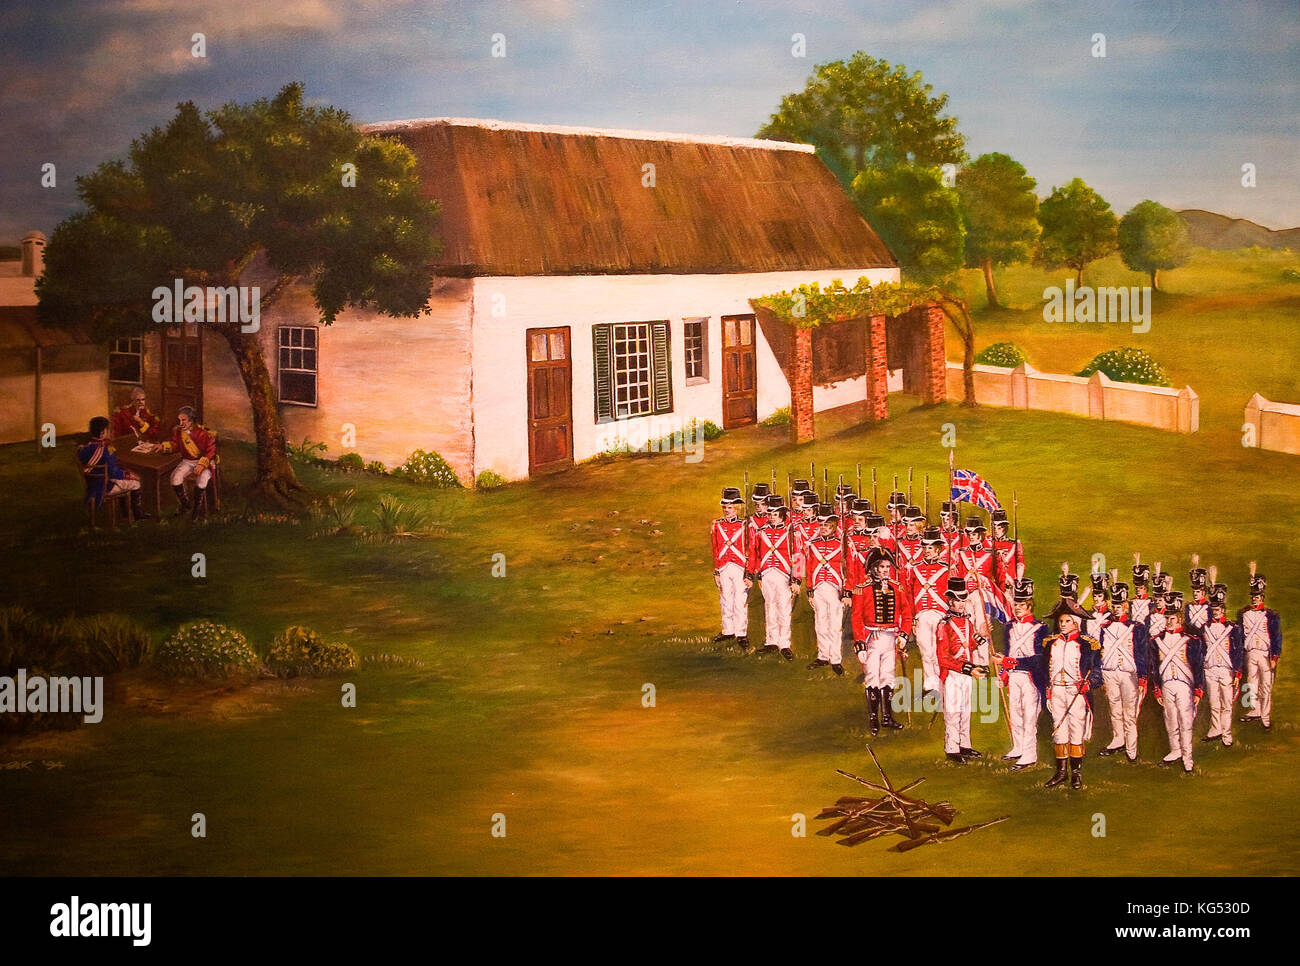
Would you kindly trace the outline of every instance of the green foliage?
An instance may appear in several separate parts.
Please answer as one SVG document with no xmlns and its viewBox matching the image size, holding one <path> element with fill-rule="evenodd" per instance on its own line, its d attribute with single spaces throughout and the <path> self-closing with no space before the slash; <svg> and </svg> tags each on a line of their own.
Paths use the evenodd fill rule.
<svg viewBox="0 0 1300 966">
<path fill-rule="evenodd" d="M 383 495 L 373 511 L 374 525 L 366 531 L 368 537 L 375 541 L 384 543 L 393 542 L 400 538 L 417 536 L 428 530 L 429 525 L 427 513 L 390 495 Z"/>
<path fill-rule="evenodd" d="M 957 130 L 957 119 L 944 114 L 948 101 L 947 94 L 934 95 L 919 71 L 908 73 L 905 67 L 878 60 L 859 50 L 846 61 L 834 61 L 816 66 L 803 91 L 784 96 L 778 109 L 758 132 L 757 137 L 815 144 L 819 155 L 847 188 L 859 172 L 871 168 L 891 168 L 902 163 L 929 166 L 963 162 L 966 158 L 964 137 Z"/>
<path fill-rule="evenodd" d="M 1028 176 L 1023 166 L 1005 154 L 988 152 L 957 172 L 956 187 L 966 228 L 965 249 L 965 265 L 978 268 L 987 260 L 997 266 L 1028 260 L 1040 230 L 1037 218 L 1038 201 L 1035 192 L 1036 180 Z"/>
<path fill-rule="evenodd" d="M 360 472 L 365 470 L 366 465 L 362 457 L 358 453 L 352 452 L 341 454 L 336 463 L 337 468 L 346 472 Z"/>
<path fill-rule="evenodd" d="M 1042 233 L 1034 258 L 1035 263 L 1049 268 L 1064 266 L 1075 269 L 1080 275 L 1086 263 L 1110 254 L 1117 248 L 1117 220 L 1108 203 L 1081 179 L 1075 178 L 1065 186 L 1054 188 L 1050 196 L 1041 202 L 1037 211 Z"/>
<path fill-rule="evenodd" d="M 1281 273 L 1282 279 L 1288 281 L 1300 281 L 1300 269 L 1292 268 L 1288 267 L 1283 269 Z"/>
<path fill-rule="evenodd" d="M 190 678 L 224 678 L 256 674 L 262 663 L 243 634 L 233 629 L 209 620 L 198 620 L 184 625 L 159 647 L 154 663 L 156 668 L 168 676 Z"/>
<path fill-rule="evenodd" d="M 724 434 L 724 430 L 715 423 L 709 420 L 706 420 L 699 424 L 698 430 L 700 438 L 706 441 L 713 441 L 719 438 Z"/>
<path fill-rule="evenodd" d="M 0 611 L 0 674 L 11 676 L 20 667 L 31 668 L 38 665 L 50 673 L 84 676 L 104 676 L 140 665 L 148 660 L 153 650 L 153 642 L 147 631 L 134 620 L 119 614 L 103 614 L 84 617 L 70 616 L 54 622 L 47 621 L 19 607 L 7 607 Z"/>
<path fill-rule="evenodd" d="M 824 288 L 817 282 L 800 285 L 790 290 L 750 299 L 751 305 L 769 310 L 780 319 L 797 328 L 814 328 L 820 325 L 864 318 L 874 314 L 899 315 L 919 305 L 927 304 L 942 295 L 938 287 L 907 283 L 882 282 L 873 286 L 867 276 L 861 276 L 850 289 L 836 278 Z"/>
<path fill-rule="evenodd" d="M 286 444 L 287 453 L 292 458 L 304 462 L 312 462 L 321 458 L 327 450 L 327 444 L 323 442 L 311 442 L 308 437 L 304 437 L 301 443 L 296 445 L 290 442 Z"/>
<path fill-rule="evenodd" d="M 461 484 L 449 464 L 436 452 L 419 449 L 410 454 L 401 466 L 393 470 L 392 475 L 441 488 L 460 488 Z"/>
<path fill-rule="evenodd" d="M 1005 341 L 992 344 L 981 351 L 975 358 L 975 363 L 980 364 L 1014 369 L 1028 360 L 1024 351 L 1014 343 Z"/>
<path fill-rule="evenodd" d="M 353 650 L 345 644 L 327 642 L 316 632 L 304 626 L 296 625 L 288 628 L 275 638 L 269 650 L 267 664 L 277 676 L 288 678 L 298 676 L 326 676 L 356 669 L 360 666 L 359 658 Z"/>
<path fill-rule="evenodd" d="M 852 191 L 859 210 L 896 257 L 904 274 L 920 281 L 935 281 L 949 277 L 961 267 L 965 249 L 965 230 L 961 218 L 959 197 L 955 189 L 945 186 L 938 168 L 903 163 L 890 167 L 874 167 L 861 171 L 852 182 Z"/>
<path fill-rule="evenodd" d="M 488 469 L 480 472 L 476 480 L 476 487 L 483 490 L 494 489 L 504 485 L 508 482 L 499 474 L 492 470 Z"/>
<path fill-rule="evenodd" d="M 1157 271 L 1177 268 L 1187 263 L 1191 256 L 1191 248 L 1186 224 L 1177 213 L 1152 200 L 1144 200 L 1129 210 L 1119 222 L 1117 240 L 1123 262 L 1128 268 L 1154 275 Z"/>
<path fill-rule="evenodd" d="M 1105 351 L 1098 355 L 1082 370 L 1077 375 L 1087 377 L 1099 370 L 1112 380 L 1120 382 L 1159 386 L 1171 385 L 1163 368 L 1145 350 L 1129 347 Z"/>
<path fill-rule="evenodd" d="M 387 475 L 388 471 L 385 465 L 381 461 L 375 460 L 365 464 L 365 471 L 379 475 Z"/>
<path fill-rule="evenodd" d="M 792 414 L 791 407 L 788 406 L 779 408 L 769 415 L 760 421 L 760 425 L 767 427 L 784 426 L 790 425 L 792 421 Z"/>
<path fill-rule="evenodd" d="M 340 493 L 331 493 L 326 496 L 324 502 L 316 501 L 310 507 L 311 516 L 322 524 L 326 532 L 333 533 L 345 532 L 354 528 L 357 510 L 357 493 L 355 488 L 350 488 Z"/>
</svg>

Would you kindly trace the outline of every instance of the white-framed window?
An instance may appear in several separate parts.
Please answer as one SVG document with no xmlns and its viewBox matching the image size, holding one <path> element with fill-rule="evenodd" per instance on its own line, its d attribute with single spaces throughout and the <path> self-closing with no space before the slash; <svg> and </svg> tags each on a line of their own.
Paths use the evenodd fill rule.
<svg viewBox="0 0 1300 966">
<path fill-rule="evenodd" d="M 313 326 L 280 326 L 278 330 L 278 364 L 279 402 L 313 407 L 317 404 L 318 354 L 317 329 Z"/>
<path fill-rule="evenodd" d="M 593 356 L 595 372 L 595 414 L 597 422 L 671 412 L 672 400 L 669 324 L 666 320 L 653 322 L 607 323 L 593 326 Z"/>
<path fill-rule="evenodd" d="M 139 384 L 142 380 L 143 339 L 139 337 L 113 339 L 110 346 L 108 370 L 109 382 Z"/>
<path fill-rule="evenodd" d="M 685 378 L 687 385 L 706 383 L 709 379 L 708 368 L 708 317 L 686 318 L 683 323 L 684 337 Z"/>
</svg>

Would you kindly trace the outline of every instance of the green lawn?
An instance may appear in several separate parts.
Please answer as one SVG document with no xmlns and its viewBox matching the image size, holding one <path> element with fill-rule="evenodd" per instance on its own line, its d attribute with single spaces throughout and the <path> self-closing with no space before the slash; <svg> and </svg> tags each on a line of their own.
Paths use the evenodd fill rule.
<svg viewBox="0 0 1300 966">
<path fill-rule="evenodd" d="M 1297 303 L 1283 283 L 1250 282 L 1235 256 L 1221 256 L 1225 286 L 1242 304 L 1205 309 L 1210 292 L 1188 292 L 1187 312 L 1156 316 L 1149 339 L 1166 339 L 1156 356 L 1202 394 L 1202 433 L 1192 437 L 1050 414 L 915 404 L 893 395 L 891 420 L 871 428 L 823 415 L 816 444 L 795 448 L 780 427 L 728 432 L 694 465 L 674 456 L 612 460 L 525 485 L 478 493 L 435 491 L 380 478 L 303 468 L 302 479 L 321 493 L 356 486 L 366 507 L 388 492 L 427 510 L 446 535 L 384 547 L 341 536 L 312 538 L 310 523 L 172 522 L 92 537 L 78 531 L 77 488 L 65 449 L 39 458 L 28 445 L 0 448 L 0 583 L 7 599 L 51 616 L 114 610 L 132 614 L 161 638 L 182 621 L 206 615 L 240 628 L 262 649 L 284 625 L 303 622 L 367 655 L 399 655 L 409 662 L 357 671 L 358 708 L 341 708 L 338 681 L 262 682 L 241 691 L 172 686 L 141 670 L 114 678 L 105 723 L 0 747 L 0 761 L 62 761 L 63 768 L 0 769 L 6 817 L 0 831 L 0 873 L 198 873 L 1054 874 L 1067 867 L 1082 874 L 1294 874 L 1300 814 L 1296 676 L 1285 660 L 1279 673 L 1272 734 L 1239 725 L 1235 748 L 1197 745 L 1198 774 L 1190 779 L 1153 765 L 1168 749 L 1152 701 L 1143 711 L 1140 765 L 1088 758 L 1083 792 L 1042 789 L 1049 767 L 1012 775 L 998 758 L 1007 746 L 1005 722 L 974 723 L 975 744 L 991 756 L 962 769 L 943 762 L 941 721 L 880 738 L 874 746 L 895 781 L 926 776 L 918 794 L 954 802 L 960 825 L 1010 814 L 1010 821 L 943 846 L 896 855 L 876 841 L 848 850 L 812 833 L 819 809 L 855 789 L 833 769 L 870 773 L 861 685 L 802 669 L 813 652 L 809 609 L 797 611 L 794 665 L 720 649 L 706 535 L 722 486 L 816 463 L 833 473 L 877 465 L 883 482 L 910 466 L 938 481 L 947 471 L 940 427 L 956 424 L 958 464 L 982 471 L 1005 499 L 1017 489 L 1031 574 L 1050 596 L 1062 559 L 1082 574 L 1095 552 L 1123 569 L 1133 549 L 1165 561 L 1183 590 L 1191 552 L 1218 566 L 1239 606 L 1249 559 L 1259 559 L 1287 632 L 1300 618 L 1295 457 L 1240 448 L 1232 425 L 1251 390 L 1297 400 L 1289 322 Z M 1006 329 L 1042 370 L 1080 368 L 1094 350 L 1129 340 L 1033 324 L 1034 307 L 976 319 L 982 345 Z M 1245 326 L 1222 326 L 1251 312 L 1274 341 L 1269 353 L 1244 344 Z M 1003 298 L 1030 306 L 1035 280 L 1008 271 Z M 251 451 L 231 446 L 225 466 L 233 481 L 247 476 Z M 207 554 L 207 580 L 190 578 L 192 553 Z M 208 839 L 190 837 L 192 813 L 207 815 Z M 791 836 L 793 814 L 809 816 L 809 836 Z M 494 812 L 506 815 L 507 837 L 490 836 Z M 1186 269 L 1188 282 L 1214 276 L 1210 265 Z M 506 576 L 491 576 L 494 553 L 506 554 Z M 656 707 L 642 707 L 643 684 L 656 686 Z M 1096 812 L 1106 816 L 1106 838 L 1091 835 Z M 1098 721 L 1094 752 L 1109 735 L 1108 721 Z M 754 594 L 752 631 L 761 637 L 761 610 Z M 1162 278 L 1174 297 L 1183 274 Z M 1234 416 L 1209 400 L 1232 401 Z"/>
</svg>

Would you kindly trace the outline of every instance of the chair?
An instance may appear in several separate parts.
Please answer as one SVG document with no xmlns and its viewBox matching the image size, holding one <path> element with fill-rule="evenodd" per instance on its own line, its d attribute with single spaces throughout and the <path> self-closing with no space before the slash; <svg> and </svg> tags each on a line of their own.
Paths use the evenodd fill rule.
<svg viewBox="0 0 1300 966">
<path fill-rule="evenodd" d="M 83 483 L 84 491 L 83 501 L 89 509 L 90 526 L 93 531 L 96 526 L 96 515 L 99 508 L 89 492 L 91 483 L 97 476 L 103 479 L 103 506 L 108 514 L 110 528 L 117 529 L 117 505 L 120 500 L 124 506 L 128 523 L 135 522 L 131 504 L 131 491 L 123 490 L 116 493 L 110 493 L 112 482 L 108 477 L 108 467 L 104 462 L 88 468 L 81 461 L 77 449 L 73 449 L 74 460 Z"/>
</svg>

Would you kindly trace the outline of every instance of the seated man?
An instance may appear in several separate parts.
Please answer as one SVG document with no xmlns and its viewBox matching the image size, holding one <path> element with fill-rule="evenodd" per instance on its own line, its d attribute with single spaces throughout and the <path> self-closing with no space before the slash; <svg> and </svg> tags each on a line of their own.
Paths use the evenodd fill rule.
<svg viewBox="0 0 1300 966">
<path fill-rule="evenodd" d="M 182 454 L 183 458 L 171 475 L 171 484 L 180 504 L 175 515 L 179 516 L 192 507 L 185 493 L 184 483 L 191 476 L 195 477 L 196 491 L 192 511 L 192 519 L 198 519 L 206 510 L 207 488 L 212 476 L 211 467 L 216 460 L 216 440 L 212 433 L 197 423 L 193 407 L 185 406 L 178 411 L 178 424 L 173 433 L 171 440 L 151 448 L 164 453 L 173 452 Z"/>
<path fill-rule="evenodd" d="M 96 506 L 102 506 L 105 497 L 129 491 L 132 513 L 136 519 L 150 519 L 141 504 L 140 480 L 133 472 L 120 466 L 110 443 L 110 422 L 108 418 L 100 416 L 92 419 L 89 425 L 90 441 L 77 449 L 77 457 L 82 467 L 86 483 L 85 501 L 89 502 L 93 500 Z"/>
<path fill-rule="evenodd" d="M 161 431 L 160 419 L 149 411 L 146 404 L 146 395 L 142 386 L 136 386 L 131 391 L 130 402 L 115 411 L 112 417 L 111 432 L 114 439 L 134 433 L 140 439 L 146 441 L 156 441 Z"/>
</svg>

